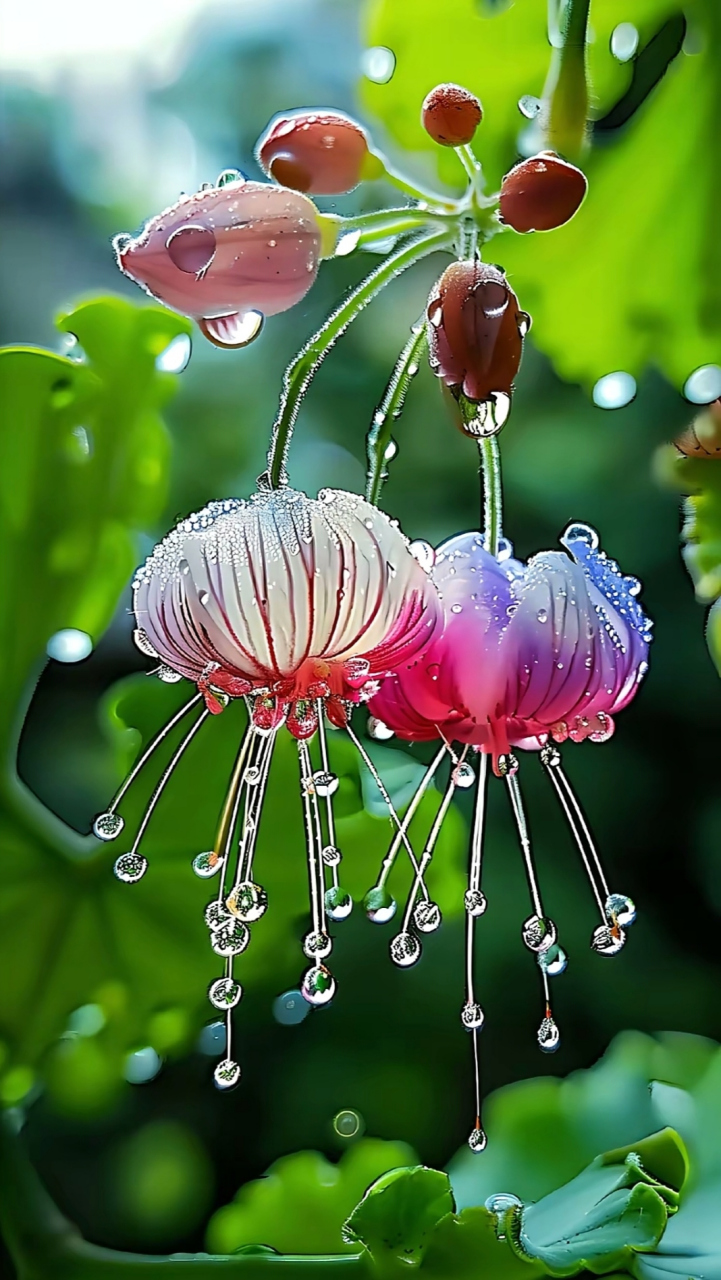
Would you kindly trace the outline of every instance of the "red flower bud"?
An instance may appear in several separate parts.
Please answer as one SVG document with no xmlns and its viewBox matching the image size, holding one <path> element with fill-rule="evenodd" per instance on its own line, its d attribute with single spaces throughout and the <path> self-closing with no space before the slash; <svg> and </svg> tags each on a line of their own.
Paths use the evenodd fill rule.
<svg viewBox="0 0 721 1280">
<path fill-rule="evenodd" d="M 450 83 L 437 85 L 427 96 L 422 104 L 421 121 L 428 134 L 437 144 L 454 147 L 470 143 L 482 118 L 482 110 L 480 102 L 476 96 L 463 87 Z"/>
<path fill-rule="evenodd" d="M 430 364 L 433 371 L 458 396 L 462 394 L 475 403 L 495 402 L 498 396 L 509 398 L 522 353 L 522 341 L 530 325 L 530 317 L 519 308 L 517 299 L 501 268 L 475 260 L 466 260 L 449 265 L 433 289 L 427 307 Z"/>
<path fill-rule="evenodd" d="M 301 111 L 276 116 L 257 143 L 256 154 L 259 163 L 265 172 L 281 185 L 306 193 L 317 195 L 341 194 L 352 190 L 365 176 L 370 155 L 367 135 L 361 126 L 340 111 Z"/>
<path fill-rule="evenodd" d="M 502 220 L 519 232 L 545 231 L 557 228 L 572 218 L 584 199 L 588 185 L 585 176 L 579 169 L 563 160 L 553 152 L 545 151 L 518 164 L 503 179 L 500 195 L 500 212 Z"/>
</svg>

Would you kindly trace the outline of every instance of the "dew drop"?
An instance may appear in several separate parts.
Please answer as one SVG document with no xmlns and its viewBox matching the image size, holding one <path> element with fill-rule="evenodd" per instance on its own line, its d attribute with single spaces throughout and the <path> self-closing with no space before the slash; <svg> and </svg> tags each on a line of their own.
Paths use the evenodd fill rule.
<svg viewBox="0 0 721 1280">
<path fill-rule="evenodd" d="M 230 1059 L 225 1059 L 216 1065 L 213 1075 L 214 1081 L 217 1088 L 224 1091 L 234 1088 L 240 1081 L 241 1073 L 241 1069 L 238 1063 Z"/>
<path fill-rule="evenodd" d="M 474 769 L 466 760 L 457 765 L 453 773 L 453 780 L 456 786 L 460 789 L 469 789 L 475 783 L 476 777 Z"/>
<path fill-rule="evenodd" d="M 246 926 L 237 919 L 232 919 L 230 922 L 222 925 L 211 932 L 211 945 L 214 952 L 221 957 L 231 957 L 242 953 L 246 948 L 250 939 L 250 933 Z"/>
<path fill-rule="evenodd" d="M 554 943 L 547 948 L 539 952 L 537 958 L 539 967 L 550 977 L 558 976 L 565 971 L 568 962 L 566 953 L 558 944 Z"/>
<path fill-rule="evenodd" d="M 347 256 L 355 250 L 360 240 L 361 234 L 360 230 L 352 230 L 340 236 L 335 248 L 335 256 Z"/>
<path fill-rule="evenodd" d="M 546 1015 L 542 1020 L 538 1029 L 537 1037 L 540 1048 L 547 1053 L 553 1052 L 558 1049 L 560 1042 L 560 1034 L 557 1025 L 552 1017 Z"/>
<path fill-rule="evenodd" d="M 415 935 L 407 931 L 403 931 L 392 939 L 389 947 L 391 958 L 395 964 L 401 967 L 408 967 L 416 963 L 420 957 L 422 948 L 419 940 Z"/>
<path fill-rule="evenodd" d="M 485 1016 L 481 1005 L 476 1002 L 467 1001 L 462 1008 L 461 1013 L 461 1020 L 464 1027 L 468 1030 L 479 1030 L 483 1025 L 485 1020 Z"/>
<path fill-rule="evenodd" d="M 340 850 L 337 846 L 329 845 L 322 849 L 321 857 L 325 865 L 330 866 L 336 866 L 340 863 L 342 855 Z"/>
<path fill-rule="evenodd" d="M 389 462 L 393 460 L 398 454 L 398 446 L 395 440 L 391 439 L 386 446 L 383 457 L 384 457 L 384 461 Z"/>
<path fill-rule="evenodd" d="M 111 841 L 117 838 L 123 829 L 124 825 L 124 819 L 118 814 L 113 811 L 108 811 L 98 815 L 94 820 L 93 825 L 93 833 L 99 839 L 105 841 Z"/>
<path fill-rule="evenodd" d="M 635 923 L 637 911 L 634 902 L 626 895 L 615 893 L 608 896 L 605 903 L 605 911 L 609 924 L 619 926 L 624 929 Z"/>
<path fill-rule="evenodd" d="M 162 1066 L 162 1060 L 154 1048 L 149 1045 L 129 1054 L 125 1061 L 123 1073 L 125 1079 L 132 1084 L 140 1084 L 149 1082 L 156 1077 Z"/>
<path fill-rule="evenodd" d="M 550 919 L 535 914 L 527 918 L 522 927 L 522 937 L 525 944 L 530 950 L 537 952 L 547 949 L 556 942 L 557 932 L 554 922 Z"/>
<path fill-rule="evenodd" d="M 228 977 L 224 977 L 214 980 L 208 990 L 208 999 L 213 1006 L 221 1011 L 236 1007 L 241 999 L 243 992 L 241 985 L 235 979 Z"/>
<path fill-rule="evenodd" d="M 364 1127 L 363 1120 L 359 1113 L 351 1109 L 343 1109 L 334 1118 L 333 1123 L 333 1127 L 338 1136 L 348 1139 L 358 1136 L 362 1131 Z"/>
<path fill-rule="evenodd" d="M 361 55 L 360 64 L 362 74 L 369 80 L 377 84 L 385 84 L 390 81 L 394 73 L 396 65 L 396 57 L 392 50 L 385 46 L 374 46 L 364 50 Z"/>
<path fill-rule="evenodd" d="M 485 894 L 479 889 L 468 889 L 464 895 L 464 904 L 466 912 L 471 916 L 476 917 L 480 916 L 487 910 L 487 900 Z"/>
<path fill-rule="evenodd" d="M 158 658 L 158 653 L 149 638 L 145 630 L 141 628 L 136 628 L 133 632 L 133 640 L 137 648 L 146 656 L 153 658 Z"/>
<path fill-rule="evenodd" d="M 629 373 L 622 371 L 617 371 L 603 376 L 595 384 L 592 393 L 593 402 L 598 407 L 605 409 L 616 409 L 626 406 L 635 398 L 637 391 L 636 379 Z"/>
<path fill-rule="evenodd" d="M 213 851 L 201 853 L 195 856 L 192 861 L 192 867 L 195 874 L 204 879 L 214 876 L 220 869 L 224 860 Z"/>
<path fill-rule="evenodd" d="M 315 1007 L 320 1007 L 330 1003 L 336 991 L 336 983 L 334 977 L 324 965 L 320 964 L 314 966 L 307 970 L 303 977 L 301 985 L 301 994 L 306 1002 Z"/>
<path fill-rule="evenodd" d="M 253 923 L 262 917 L 267 909 L 268 900 L 266 890 L 261 886 L 250 881 L 244 881 L 235 886 L 226 901 L 227 908 L 236 918 L 246 923 Z"/>
<path fill-rule="evenodd" d="M 339 779 L 334 773 L 323 771 L 319 771 L 313 774 L 313 788 L 316 795 L 322 798 L 326 798 L 331 796 L 337 791 L 339 784 Z"/>
<path fill-rule="evenodd" d="M 364 908 L 367 916 L 370 921 L 377 924 L 387 924 L 396 914 L 397 905 L 396 900 L 385 887 L 377 886 L 368 891 L 364 899 Z"/>
<path fill-rule="evenodd" d="M 273 1003 L 273 1015 L 277 1022 L 283 1025 L 297 1025 L 305 1019 L 310 1011 L 309 1005 L 299 990 L 290 990 L 277 997 Z"/>
<path fill-rule="evenodd" d="M 436 559 L 436 551 L 426 540 L 419 539 L 412 541 L 409 545 L 409 551 L 414 558 L 427 573 L 430 573 L 434 566 Z"/>
<path fill-rule="evenodd" d="M 519 334 L 521 338 L 525 338 L 531 327 L 532 321 L 530 316 L 527 312 L 519 311 L 517 317 L 517 325 Z"/>
<path fill-rule="evenodd" d="M 310 959 L 318 960 L 323 959 L 329 955 L 332 949 L 332 941 L 328 934 L 320 931 L 314 931 L 307 933 L 303 940 L 303 950 L 305 955 Z"/>
<path fill-rule="evenodd" d="M 504 537 L 500 537 L 496 558 L 499 563 L 505 562 L 513 557 L 514 549 L 512 542 Z"/>
<path fill-rule="evenodd" d="M 574 543 L 580 542 L 584 544 L 592 550 L 597 550 L 599 546 L 599 537 L 597 532 L 590 526 L 581 522 L 574 522 L 569 524 L 560 538 L 560 543 L 570 550 L 571 550 Z"/>
<path fill-rule="evenodd" d="M 93 647 L 92 638 L 84 631 L 74 628 L 65 628 L 58 631 L 47 641 L 46 651 L 47 655 L 56 661 L 66 664 L 71 664 L 79 662 L 85 659 L 92 653 Z"/>
<path fill-rule="evenodd" d="M 136 883 L 146 874 L 148 863 L 145 857 L 137 853 L 128 853 L 119 856 L 114 865 L 114 872 L 117 878 L 125 883 Z"/>
<path fill-rule="evenodd" d="M 133 242 L 133 238 L 131 234 L 127 233 L 117 233 L 112 239 L 111 243 L 116 254 L 121 255 L 125 253 Z"/>
<path fill-rule="evenodd" d="M 617 954 L 625 944 L 625 934 L 622 928 L 606 925 L 600 925 L 594 930 L 591 940 L 591 947 L 599 954 L 605 956 L 612 956 Z"/>
<path fill-rule="evenodd" d="M 535 119 L 539 114 L 542 108 L 542 102 L 538 97 L 531 95 L 523 95 L 518 102 L 518 109 L 525 118 L 531 120 Z"/>
<path fill-rule="evenodd" d="M 394 731 L 377 718 L 373 716 L 369 716 L 367 724 L 367 732 L 370 737 L 377 741 L 386 741 L 394 738 Z"/>
<path fill-rule="evenodd" d="M 487 1136 L 485 1132 L 478 1124 L 471 1132 L 468 1139 L 468 1145 L 470 1149 L 474 1154 L 478 1154 L 485 1150 L 487 1143 Z"/>
<path fill-rule="evenodd" d="M 178 672 L 166 664 L 162 664 L 157 668 L 156 675 L 163 683 L 172 684 L 180 682 L 183 678 L 182 673 Z"/>
<path fill-rule="evenodd" d="M 350 895 L 341 886 L 333 886 L 326 891 L 324 900 L 326 913 L 331 920 L 342 921 L 350 915 L 353 907 L 353 901 Z"/>
<path fill-rule="evenodd" d="M 436 931 L 440 927 L 442 920 L 442 914 L 438 905 L 435 902 L 421 898 L 416 904 L 413 913 L 413 917 L 416 927 L 420 932 L 429 933 Z"/>
<path fill-rule="evenodd" d="M 450 607 L 450 612 L 455 615 L 461 614 L 462 610 L 462 605 L 459 603 L 455 603 Z"/>
<path fill-rule="evenodd" d="M 683 392 L 686 399 L 694 404 L 708 404 L 721 397 L 721 368 L 716 365 L 706 365 L 698 368 L 691 374 L 684 385 Z"/>
<path fill-rule="evenodd" d="M 175 337 L 165 349 L 157 357 L 155 361 L 155 367 L 157 371 L 177 374 L 181 373 L 187 366 L 191 357 L 192 345 L 190 334 L 182 333 Z"/>
<path fill-rule="evenodd" d="M 636 53 L 639 45 L 639 33 L 636 27 L 630 22 L 622 22 L 615 27 L 611 35 L 610 44 L 611 53 L 619 62 L 624 63 L 630 61 Z"/>
</svg>

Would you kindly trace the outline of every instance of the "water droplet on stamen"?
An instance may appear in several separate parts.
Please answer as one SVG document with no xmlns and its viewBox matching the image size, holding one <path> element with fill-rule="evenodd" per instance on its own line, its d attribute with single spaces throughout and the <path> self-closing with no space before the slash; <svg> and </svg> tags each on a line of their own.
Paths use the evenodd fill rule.
<svg viewBox="0 0 721 1280">
<path fill-rule="evenodd" d="M 549 918 L 534 914 L 527 918 L 522 927 L 522 937 L 525 944 L 529 949 L 535 952 L 545 950 L 554 944 L 557 938 L 557 930 L 554 922 Z"/>
<path fill-rule="evenodd" d="M 303 950 L 305 955 L 310 959 L 316 960 L 323 959 L 329 955 L 332 949 L 332 941 L 328 934 L 320 931 L 311 931 L 303 938 Z"/>
<path fill-rule="evenodd" d="M 306 1002 L 315 1007 L 320 1007 L 329 1003 L 332 999 L 336 990 L 336 983 L 334 977 L 325 966 L 318 964 L 307 970 L 303 977 L 301 985 L 301 993 Z"/>
<path fill-rule="evenodd" d="M 223 925 L 211 932 L 211 945 L 214 952 L 221 957 L 229 957 L 241 954 L 246 948 L 250 939 L 250 933 L 246 926 L 237 919 L 231 919 L 231 922 Z"/>
<path fill-rule="evenodd" d="M 626 895 L 614 893 L 606 897 L 605 910 L 608 921 L 611 926 L 617 925 L 623 929 L 627 928 L 635 922 L 637 913 L 634 902 Z"/>
<path fill-rule="evenodd" d="M 313 789 L 316 795 L 322 798 L 326 798 L 331 796 L 337 791 L 339 784 L 339 778 L 334 773 L 323 771 L 317 771 L 313 776 Z"/>
<path fill-rule="evenodd" d="M 239 1083 L 241 1075 L 241 1068 L 237 1063 L 230 1059 L 223 1059 L 216 1067 L 213 1074 L 216 1087 L 221 1090 L 228 1090 L 234 1087 Z"/>
<path fill-rule="evenodd" d="M 367 916 L 370 921 L 377 924 L 386 924 L 394 917 L 397 907 L 396 900 L 384 886 L 377 886 L 368 891 L 364 899 L 364 907 Z"/>
<path fill-rule="evenodd" d="M 213 1006 L 221 1011 L 236 1007 L 242 997 L 243 990 L 240 984 L 234 978 L 225 977 L 215 980 L 208 989 L 208 999 Z"/>
<path fill-rule="evenodd" d="M 591 947 L 599 954 L 605 956 L 614 956 L 623 948 L 626 939 L 624 931 L 617 926 L 601 925 L 594 930 L 591 940 Z"/>
<path fill-rule="evenodd" d="M 412 933 L 403 931 L 392 939 L 389 947 L 391 958 L 395 964 L 401 967 L 408 967 L 416 963 L 420 957 L 422 949 L 419 939 Z"/>
<path fill-rule="evenodd" d="M 117 838 L 123 829 L 124 825 L 124 819 L 118 814 L 113 811 L 108 811 L 99 815 L 94 819 L 93 826 L 93 832 L 97 838 L 106 841 L 111 841 Z"/>
<path fill-rule="evenodd" d="M 209 878 L 216 874 L 220 869 L 224 860 L 213 851 L 201 853 L 195 856 L 192 862 L 193 871 L 201 878 Z"/>
<path fill-rule="evenodd" d="M 244 923 L 252 923 L 261 918 L 267 909 L 268 901 L 266 890 L 261 886 L 250 881 L 244 881 L 235 886 L 226 901 L 227 910 Z"/>
<path fill-rule="evenodd" d="M 538 966 L 550 977 L 554 977 L 563 973 L 568 965 L 567 956 L 564 950 L 557 944 L 553 944 L 545 949 L 540 951 L 537 956 Z"/>
<path fill-rule="evenodd" d="M 539 1046 L 543 1051 L 548 1053 L 556 1051 L 560 1043 L 560 1033 L 554 1020 L 550 1015 L 546 1015 L 542 1020 L 538 1029 L 537 1036 Z"/>
<path fill-rule="evenodd" d="M 466 912 L 471 916 L 476 917 L 480 916 L 487 910 L 487 900 L 485 894 L 479 889 L 468 889 L 464 895 L 464 904 Z"/>
<path fill-rule="evenodd" d="M 484 1130 L 478 1124 L 471 1132 L 468 1139 L 468 1145 L 470 1149 L 475 1155 L 485 1150 L 487 1143 L 487 1136 Z"/>
<path fill-rule="evenodd" d="M 413 919 L 417 929 L 421 932 L 426 933 L 434 932 L 440 927 L 442 920 L 442 915 L 439 907 L 435 902 L 421 898 L 416 904 L 413 911 Z"/>
<path fill-rule="evenodd" d="M 350 895 L 339 886 L 333 886 L 326 891 L 324 900 L 326 913 L 332 921 L 342 921 L 350 915 L 353 907 L 353 901 Z"/>
<path fill-rule="evenodd" d="M 480 1004 L 468 1000 L 461 1009 L 461 1020 L 464 1027 L 468 1030 L 478 1030 L 484 1025 L 485 1017 L 484 1012 Z"/>
<path fill-rule="evenodd" d="M 367 724 L 367 728 L 368 736 L 377 741 L 386 741 L 394 738 L 394 731 L 377 718 L 373 716 L 369 716 Z"/>
<path fill-rule="evenodd" d="M 176 671 L 166 664 L 162 664 L 157 668 L 156 675 L 163 683 L 172 684 L 177 683 L 183 679 L 182 673 Z"/>
<path fill-rule="evenodd" d="M 147 859 L 138 853 L 129 852 L 120 856 L 114 864 L 114 872 L 117 878 L 125 883 L 136 883 L 145 875 L 148 866 Z"/>
</svg>

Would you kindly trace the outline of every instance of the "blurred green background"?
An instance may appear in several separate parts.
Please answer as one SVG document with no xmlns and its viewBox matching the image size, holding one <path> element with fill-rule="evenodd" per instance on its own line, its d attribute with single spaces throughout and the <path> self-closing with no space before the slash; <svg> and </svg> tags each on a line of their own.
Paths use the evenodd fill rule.
<svg viewBox="0 0 721 1280">
<path fill-rule="evenodd" d="M 491 788 L 486 891 L 491 905 L 479 934 L 479 993 L 488 1017 L 482 1040 L 484 1089 L 593 1064 L 619 1030 L 676 1030 L 721 1039 L 718 936 L 721 907 L 721 805 L 716 778 L 720 690 L 679 548 L 679 500 L 653 477 L 653 452 L 689 421 L 692 411 L 678 388 L 694 367 L 719 357 L 714 319 L 683 347 L 641 309 L 642 280 L 653 279 L 670 312 L 713 291 L 703 276 L 703 226 L 680 208 L 708 174 L 696 167 L 667 201 L 657 179 L 690 136 L 703 151 L 694 111 L 650 131 L 651 97 L 642 120 L 598 151 L 606 205 L 588 215 L 614 221 L 616 240 L 570 239 L 554 251 L 549 236 L 492 248 L 537 321 L 519 375 L 512 421 L 502 437 L 507 530 L 520 557 L 552 545 L 570 519 L 597 526 L 607 551 L 644 582 L 643 601 L 657 625 L 650 674 L 609 744 L 568 749 L 566 761 L 616 888 L 633 896 L 641 914 L 622 956 L 610 963 L 589 952 L 593 904 L 553 797 L 534 766 L 525 770 L 528 807 L 546 899 L 572 961 L 554 991 L 563 1045 L 550 1061 L 537 1050 L 538 983 L 518 930 L 527 908 L 522 869 L 501 787 Z M 53 993 L 53 1016 L 65 1021 L 24 1056 L 13 1044 L 32 1044 L 35 1013 L 52 983 L 71 911 L 51 864 L 34 863 L 28 893 L 17 890 L 26 853 L 7 838 L 0 907 L 13 922 L 2 981 L 23 991 L 26 966 L 37 965 L 36 980 L 8 1021 L 3 1102 L 27 1104 L 25 1130 L 34 1162 L 59 1205 L 91 1240 L 120 1248 L 164 1251 L 202 1248 L 208 1216 L 278 1157 L 308 1147 L 336 1160 L 362 1134 L 409 1144 L 424 1161 L 443 1168 L 468 1135 L 471 1088 L 469 1045 L 458 1019 L 463 979 L 463 921 L 450 912 L 417 969 L 399 973 L 388 961 L 387 932 L 368 924 L 359 907 L 339 932 L 333 961 L 340 991 L 332 1006 L 290 1025 L 276 999 L 299 981 L 303 917 L 302 849 L 282 834 L 298 803 L 290 787 L 278 792 L 265 849 L 285 910 L 254 965 L 235 1027 L 244 1080 L 231 1096 L 218 1095 L 210 1078 L 223 1044 L 202 997 L 209 972 L 202 912 L 202 889 L 177 890 L 178 935 L 174 937 L 175 889 L 149 907 L 150 920 L 102 916 L 98 939 L 119 928 L 126 956 L 116 975 L 91 936 L 69 958 Z M 109 239 L 231 165 L 256 178 L 253 143 L 274 111 L 301 105 L 331 105 L 359 114 L 390 154 L 430 182 L 436 164 L 413 131 L 420 98 L 435 82 L 468 69 L 467 32 L 450 39 L 447 14 L 435 61 L 432 23 L 422 5 L 416 14 L 419 50 L 406 4 L 365 7 L 356 0 L 289 0 L 170 8 L 150 0 L 119 35 L 117 14 L 83 23 L 82 4 L 62 7 L 74 38 L 49 25 L 41 36 L 13 15 L 1 89 L 0 342 L 69 351 L 53 317 L 100 292 L 143 301 L 114 267 Z M 336 301 L 376 260 L 359 255 L 323 265 L 316 286 L 296 310 L 273 319 L 247 352 L 219 352 L 194 332 L 192 357 L 172 396 L 164 383 L 151 392 L 170 433 L 169 482 L 123 513 L 138 561 L 179 515 L 218 497 L 247 494 L 261 469 L 284 365 Z M 148 668 L 132 645 L 127 586 L 108 629 L 85 661 L 44 665 L 18 742 L 18 775 L 46 808 L 83 835 L 113 792 L 139 740 L 159 726 L 179 691 L 120 680 Z M 441 260 L 433 258 L 406 275 L 357 321 L 322 369 L 302 412 L 290 460 L 293 484 L 312 492 L 325 485 L 363 488 L 365 434 L 395 356 L 422 307 Z M 478 521 L 477 459 L 472 445 L 451 428 L 435 379 L 424 369 L 411 390 L 384 502 L 410 537 L 436 542 Z M 191 757 L 148 843 L 178 881 L 186 880 L 220 794 L 231 747 L 228 728 L 218 738 L 217 755 Z M 486 104 L 491 168 L 514 161 L 520 92 L 540 93 L 549 49 L 542 41 L 525 62 L 513 45 L 467 72 Z M 343 759 L 348 847 L 357 848 L 359 895 L 382 851 L 388 824 L 363 814 L 362 780 Z M 22 596 L 23 628 L 41 646 L 72 617 L 47 618 L 47 596 L 23 569 L 23 544 L 18 542 L 9 614 Z M 637 398 L 618 411 L 596 408 L 588 393 L 596 378 L 621 367 L 637 375 Z M 408 58 L 398 34 L 396 75 L 384 85 L 369 82 L 368 44 L 393 44 L 394 23 L 408 34 Z M 449 896 L 464 855 L 463 800 L 443 851 Z M 338 212 L 374 207 L 390 195 L 380 187 L 321 204 Z M 667 75 L 672 89 L 701 59 L 691 41 Z M 48 488 L 37 496 L 39 521 L 54 499 L 54 460 L 48 454 Z M 614 158 L 628 156 L 641 126 L 647 135 L 613 188 Z M 669 9 L 636 2 L 641 23 L 659 26 Z M 344 1109 L 358 1113 L 357 1133 L 346 1137 L 333 1120 Z M 719 139 L 709 129 L 703 161 L 710 166 Z M 609 100 L 624 87 L 606 78 L 600 90 Z M 496 101 L 505 105 L 496 130 L 487 112 Z M 707 9 L 691 4 L 691 30 Z M 695 81 L 700 113 L 708 86 Z M 153 435 L 160 469 L 165 445 Z M 644 338 L 623 347 L 627 330 Z M 161 1000 L 152 984 L 162 969 Z"/>
</svg>

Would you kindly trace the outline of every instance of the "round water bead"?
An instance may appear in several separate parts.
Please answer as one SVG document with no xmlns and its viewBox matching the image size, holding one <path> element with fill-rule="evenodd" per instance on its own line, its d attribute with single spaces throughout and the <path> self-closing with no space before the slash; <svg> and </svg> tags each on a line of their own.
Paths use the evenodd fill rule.
<svg viewBox="0 0 721 1280">
<path fill-rule="evenodd" d="M 499 1240 L 505 1240 L 509 1219 L 517 1216 L 515 1211 L 521 1208 L 523 1203 L 520 1198 L 511 1193 L 495 1193 L 487 1198 L 485 1202 L 485 1208 L 496 1217 L 496 1234 Z"/>
<path fill-rule="evenodd" d="M 487 900 L 484 893 L 479 889 L 469 889 L 465 892 L 464 899 L 465 910 L 468 914 L 475 917 L 482 915 L 487 910 Z"/>
<path fill-rule="evenodd" d="M 485 1148 L 487 1144 L 487 1135 L 480 1125 L 476 1125 L 469 1136 L 468 1141 L 468 1145 L 470 1149 L 474 1154 L 481 1153 Z"/>
<path fill-rule="evenodd" d="M 615 924 L 625 929 L 634 923 L 636 916 L 636 908 L 634 902 L 626 895 L 614 893 L 608 896 L 605 903 L 605 912 L 610 925 Z"/>
<path fill-rule="evenodd" d="M 568 960 L 566 953 L 556 942 L 547 948 L 539 952 L 537 956 L 538 965 L 548 976 L 552 977 L 557 976 L 564 972 L 567 966 Z"/>
<path fill-rule="evenodd" d="M 263 887 L 250 881 L 244 881 L 234 888 L 226 901 L 227 908 L 235 916 L 246 923 L 250 923 L 260 919 L 267 909 L 267 892 Z"/>
<path fill-rule="evenodd" d="M 559 1046 L 560 1040 L 560 1034 L 557 1025 L 552 1017 L 545 1015 L 540 1024 L 537 1034 L 538 1043 L 542 1051 L 549 1053 L 556 1051 Z"/>
<path fill-rule="evenodd" d="M 192 867 L 196 875 L 202 878 L 210 878 L 218 872 L 224 860 L 213 851 L 197 854 L 192 861 Z"/>
<path fill-rule="evenodd" d="M 525 945 L 532 951 L 544 951 L 556 942 L 557 934 L 556 927 L 552 919 L 533 914 L 525 921 L 522 927 L 522 935 Z"/>
<path fill-rule="evenodd" d="M 458 788 L 465 789 L 472 787 L 476 779 L 475 772 L 472 767 L 468 762 L 464 761 L 457 765 L 452 775 L 453 781 Z"/>
<path fill-rule="evenodd" d="M 322 771 L 318 771 L 313 774 L 313 784 L 316 795 L 322 798 L 330 797 L 337 791 L 339 784 L 338 776 L 330 772 Z"/>
<path fill-rule="evenodd" d="M 153 658 L 158 658 L 158 653 L 149 638 L 146 631 L 142 628 L 136 628 L 133 632 L 133 640 L 137 648 L 146 656 Z"/>
<path fill-rule="evenodd" d="M 335 1131 L 340 1137 L 347 1138 L 352 1138 L 357 1136 L 362 1132 L 364 1125 L 362 1116 L 354 1110 L 350 1109 L 344 1109 L 335 1116 L 333 1122 L 333 1127 Z"/>
<path fill-rule="evenodd" d="M 303 950 L 306 956 L 311 959 L 323 959 L 332 951 L 332 941 L 328 934 L 318 931 L 311 931 L 303 938 Z"/>
<path fill-rule="evenodd" d="M 318 964 L 308 969 L 303 977 L 301 985 L 301 993 L 304 999 L 310 1004 L 317 1007 L 325 1005 L 331 1001 L 336 991 L 336 983 L 334 977 L 324 965 Z"/>
<path fill-rule="evenodd" d="M 335 921 L 345 920 L 351 913 L 353 906 L 353 901 L 350 895 L 340 886 L 333 886 L 326 891 L 324 900 L 326 912 L 329 918 Z"/>
<path fill-rule="evenodd" d="M 333 845 L 323 847 L 321 856 L 325 865 L 330 866 L 337 866 L 341 860 L 342 855 L 340 849 Z"/>
<path fill-rule="evenodd" d="M 250 939 L 250 933 L 246 926 L 236 919 L 224 926 L 215 930 L 211 935 L 211 945 L 214 952 L 219 956 L 226 957 L 238 955 L 245 950 Z"/>
<path fill-rule="evenodd" d="M 234 978 L 224 977 L 213 981 L 208 990 L 208 997 L 211 1004 L 219 1010 L 226 1010 L 235 1007 L 239 1002 L 243 993 L 241 985 Z"/>
<path fill-rule="evenodd" d="M 261 769 L 257 766 L 251 766 L 245 771 L 244 780 L 248 786 L 256 786 L 260 782 L 261 774 Z"/>
<path fill-rule="evenodd" d="M 209 929 L 213 931 L 226 926 L 230 923 L 232 918 L 224 904 L 215 899 L 206 905 L 204 915 L 205 921 Z"/>
<path fill-rule="evenodd" d="M 591 946 L 598 953 L 605 956 L 612 956 L 617 954 L 625 944 L 625 932 L 620 928 L 607 925 L 600 925 L 594 930 L 591 940 Z"/>
<path fill-rule="evenodd" d="M 230 1059 L 225 1059 L 218 1063 L 214 1071 L 214 1080 L 216 1087 L 222 1090 L 227 1090 L 236 1086 L 240 1080 L 241 1070 L 240 1065 Z"/>
<path fill-rule="evenodd" d="M 426 933 L 434 932 L 441 926 L 442 916 L 440 909 L 436 903 L 425 899 L 420 899 L 414 907 L 413 916 L 414 922 L 419 931 Z"/>
<path fill-rule="evenodd" d="M 396 913 L 397 905 L 396 901 L 385 886 L 375 886 L 369 890 L 364 899 L 364 909 L 369 920 L 374 923 L 384 924 L 390 921 Z"/>
<path fill-rule="evenodd" d="M 408 967 L 416 963 L 420 957 L 422 948 L 419 939 L 412 933 L 408 931 L 402 931 L 391 940 L 389 948 L 391 958 L 395 964 L 401 967 Z"/>
<path fill-rule="evenodd" d="M 124 825 L 124 819 L 118 814 L 112 811 L 108 811 L 99 815 L 94 819 L 93 826 L 93 832 L 97 838 L 106 841 L 111 841 L 115 839 L 123 829 Z"/>
<path fill-rule="evenodd" d="M 484 1012 L 480 1004 L 476 1002 L 467 1001 L 462 1008 L 461 1015 L 461 1020 L 464 1027 L 468 1030 L 476 1030 L 481 1028 L 485 1020 Z"/>
<path fill-rule="evenodd" d="M 373 716 L 369 716 L 367 723 L 367 732 L 370 737 L 377 741 L 385 741 L 394 738 L 394 731 L 387 726 L 384 722 Z"/>
<path fill-rule="evenodd" d="M 540 757 L 543 765 L 549 768 L 555 768 L 560 766 L 562 757 L 558 747 L 553 743 L 548 742 L 544 745 L 540 753 Z"/>
<path fill-rule="evenodd" d="M 172 684 L 176 683 L 183 679 L 182 673 L 176 671 L 167 664 L 161 664 L 158 668 L 156 673 L 158 677 L 162 682 Z"/>
<path fill-rule="evenodd" d="M 519 767 L 519 762 L 516 756 L 511 753 L 498 756 L 498 769 L 500 776 L 505 777 L 507 776 L 512 777 L 518 773 Z"/>
<path fill-rule="evenodd" d="M 114 865 L 114 872 L 117 878 L 125 883 L 136 883 L 145 875 L 148 865 L 147 859 L 142 855 L 130 852 L 122 855 L 117 859 Z"/>
<path fill-rule="evenodd" d="M 434 566 L 436 558 L 435 548 L 425 540 L 413 540 L 409 545 L 408 549 L 412 555 L 426 572 L 430 573 Z"/>
</svg>

